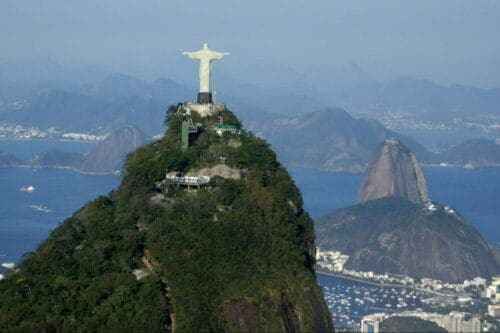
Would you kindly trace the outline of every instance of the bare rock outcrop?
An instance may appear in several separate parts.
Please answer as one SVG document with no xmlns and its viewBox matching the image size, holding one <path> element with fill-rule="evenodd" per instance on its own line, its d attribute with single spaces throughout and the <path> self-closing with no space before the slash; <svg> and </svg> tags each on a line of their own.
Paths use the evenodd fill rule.
<svg viewBox="0 0 500 333">
<path fill-rule="evenodd" d="M 203 168 L 203 169 L 186 173 L 186 176 L 199 176 L 197 177 L 206 176 L 211 177 L 218 176 L 229 179 L 234 179 L 236 180 L 241 178 L 242 172 L 241 170 L 233 168 L 223 164 L 219 164 L 209 168 Z"/>
<path fill-rule="evenodd" d="M 364 203 L 371 200 L 392 196 L 397 196 L 405 198 L 414 203 L 422 203 L 428 201 L 428 195 L 426 182 L 419 164 L 414 154 L 398 140 L 392 139 L 383 142 L 375 154 L 366 171 L 358 196 L 358 203 Z"/>
<path fill-rule="evenodd" d="M 316 225 L 318 245 L 323 249 L 339 251 L 349 256 L 346 268 L 358 271 L 372 271 L 380 274 L 389 273 L 410 276 L 416 278 L 428 277 L 448 282 L 460 283 L 467 279 L 472 279 L 478 276 L 488 278 L 497 275 L 500 271 L 500 267 L 489 244 L 473 225 L 457 212 L 450 210 L 447 206 L 434 203 L 431 211 L 427 205 L 412 203 L 402 198 L 393 196 L 379 199 L 340 209 L 318 220 Z"/>
<path fill-rule="evenodd" d="M 414 154 L 397 140 L 386 140 L 379 148 L 367 171 L 359 192 L 359 204 L 340 209 L 319 219 L 316 225 L 318 245 L 323 249 L 339 251 L 349 256 L 345 267 L 357 271 L 372 271 L 380 274 L 389 273 L 421 278 L 426 277 L 456 283 L 479 276 L 489 278 L 500 272 L 500 265 L 495 258 L 492 248 L 476 228 L 454 209 L 446 205 L 428 202 L 428 197 L 425 180 Z"/>
</svg>

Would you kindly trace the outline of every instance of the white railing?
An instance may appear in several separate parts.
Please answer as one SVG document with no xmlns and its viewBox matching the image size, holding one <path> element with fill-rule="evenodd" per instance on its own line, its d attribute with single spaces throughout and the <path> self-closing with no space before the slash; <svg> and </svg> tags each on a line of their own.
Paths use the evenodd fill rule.
<svg viewBox="0 0 500 333">
<path fill-rule="evenodd" d="M 179 176 L 181 177 L 175 176 L 168 176 L 167 175 L 166 180 L 171 182 L 175 184 L 187 186 L 201 186 L 206 185 L 210 182 L 210 177 L 206 176 Z"/>
</svg>

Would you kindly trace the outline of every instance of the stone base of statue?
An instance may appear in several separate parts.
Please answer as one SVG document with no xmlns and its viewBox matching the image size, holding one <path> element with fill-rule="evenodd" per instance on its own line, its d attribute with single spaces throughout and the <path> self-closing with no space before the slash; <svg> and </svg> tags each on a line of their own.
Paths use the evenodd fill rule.
<svg viewBox="0 0 500 333">
<path fill-rule="evenodd" d="M 209 104 L 213 103 L 212 96 L 213 95 L 209 92 L 199 92 L 198 95 L 197 99 L 197 103 L 202 104 Z"/>
<path fill-rule="evenodd" d="M 189 115 L 192 111 L 196 112 L 203 117 L 211 116 L 215 116 L 226 108 L 225 104 L 221 103 L 197 103 L 187 102 L 182 105 L 182 109 L 183 107 Z"/>
</svg>

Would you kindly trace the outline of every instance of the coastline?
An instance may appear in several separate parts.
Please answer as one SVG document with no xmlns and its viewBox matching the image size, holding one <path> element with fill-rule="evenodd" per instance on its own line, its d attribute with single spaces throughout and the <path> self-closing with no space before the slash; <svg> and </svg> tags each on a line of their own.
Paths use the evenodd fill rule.
<svg viewBox="0 0 500 333">
<path fill-rule="evenodd" d="M 322 172 L 335 173 L 342 174 L 342 173 L 354 175 L 361 175 L 365 172 L 358 169 L 353 170 L 351 169 L 333 169 L 317 167 L 306 166 L 302 166 L 297 164 L 290 164 L 283 162 L 283 165 L 288 169 L 292 168 Z M 484 168 L 500 168 L 500 164 L 489 164 L 473 165 L 472 167 L 468 167 L 464 165 L 460 164 L 446 164 L 444 165 L 436 163 L 422 163 L 421 161 L 420 165 L 425 168 L 429 167 L 436 168 L 457 168 L 467 170 L 474 170 Z"/>
<path fill-rule="evenodd" d="M 38 141 L 43 142 L 41 141 L 52 142 L 67 142 L 82 143 L 97 144 L 103 140 L 89 140 L 79 139 L 57 138 L 26 138 L 4 137 L 0 137 L 0 142 L 3 141 L 9 141 L 13 142 L 18 141 L 24 142 L 33 141 Z"/>
<path fill-rule="evenodd" d="M 400 285 L 396 284 L 378 283 L 373 281 L 361 279 L 361 278 L 352 277 L 347 275 L 330 272 L 320 271 L 317 270 L 316 273 L 317 274 L 329 276 L 343 279 L 358 282 L 372 285 L 382 287 L 394 288 L 409 289 L 417 290 L 421 292 L 439 295 L 445 297 L 455 297 L 456 295 L 441 293 L 436 291 L 426 290 L 428 289 L 417 288 L 413 286 Z"/>
<path fill-rule="evenodd" d="M 121 171 L 105 172 L 100 173 L 98 172 L 87 172 L 73 167 L 65 166 L 41 166 L 19 165 L 13 166 L 5 165 L 0 165 L 0 168 L 5 168 L 3 169 L 12 168 L 16 168 L 37 169 L 62 169 L 71 171 L 79 174 L 93 176 L 121 176 Z"/>
</svg>

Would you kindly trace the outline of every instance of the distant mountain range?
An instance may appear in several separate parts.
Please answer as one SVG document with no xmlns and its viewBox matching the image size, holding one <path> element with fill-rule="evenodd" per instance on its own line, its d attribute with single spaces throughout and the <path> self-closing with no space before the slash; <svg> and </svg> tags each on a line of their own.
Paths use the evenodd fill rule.
<svg viewBox="0 0 500 333">
<path fill-rule="evenodd" d="M 229 78 L 217 85 L 222 87 L 216 97 L 244 113 L 249 109 L 288 115 L 303 114 L 330 106 L 341 107 L 355 113 L 369 114 L 375 112 L 398 112 L 415 113 L 432 117 L 449 117 L 454 115 L 500 114 L 500 88 L 488 89 L 456 85 L 446 86 L 437 84 L 430 81 L 412 78 L 402 78 L 384 82 L 361 83 L 365 80 L 355 80 L 347 86 L 340 84 L 318 84 L 307 76 L 303 76 L 300 81 L 286 83 L 280 88 L 261 87 Z M 174 102 L 173 95 L 180 92 L 180 99 L 193 99 L 195 95 L 194 87 L 190 88 L 178 83 L 164 79 L 151 82 L 120 74 L 108 75 L 98 68 L 89 66 L 63 66 L 50 59 L 36 59 L 29 61 L 21 61 L 0 64 L 0 99 L 27 97 L 31 99 L 42 90 L 47 89 L 63 90 L 94 97 L 97 101 L 128 97 L 149 98 L 162 101 Z M 344 76 L 336 79 L 347 80 Z"/>
<path fill-rule="evenodd" d="M 475 167 L 500 165 L 500 146 L 491 140 L 481 139 L 467 141 L 440 153 L 431 152 L 410 137 L 399 134 L 386 128 L 376 120 L 361 118 L 354 118 L 342 109 L 325 109 L 325 110 L 293 117 L 282 116 L 270 114 L 253 119 L 247 119 L 246 124 L 248 128 L 265 138 L 273 145 L 281 161 L 287 165 L 333 171 L 362 172 L 365 168 L 371 155 L 382 141 L 393 138 L 400 140 L 412 150 L 420 161 L 425 164 L 438 164 L 442 163 L 461 166 L 468 164 Z"/>
<path fill-rule="evenodd" d="M 500 114 L 500 88 L 492 89 L 484 89 L 457 85 L 449 86 L 440 85 L 427 80 L 422 80 L 411 78 L 402 78 L 387 82 L 377 82 L 365 84 L 344 90 L 333 95 L 330 101 L 354 112 L 361 111 L 365 112 L 373 110 L 380 111 L 402 111 L 421 114 L 426 113 L 433 113 L 441 115 L 460 114 L 476 114 L 481 113 Z"/>
<path fill-rule="evenodd" d="M 445 163 L 453 165 L 458 165 L 471 167 L 494 166 L 500 166 L 500 145 L 491 140 L 483 139 L 470 139 L 458 145 L 451 147 L 439 154 L 432 155 L 432 160 L 427 162 Z"/>
<path fill-rule="evenodd" d="M 91 131 L 103 133 L 111 131 L 130 124 L 134 124 L 150 135 L 162 133 L 165 114 L 165 106 L 174 102 L 176 95 L 187 100 L 194 95 L 189 89 L 165 79 L 149 82 L 123 75 L 110 75 L 102 81 L 70 87 L 64 90 L 52 88 L 38 91 L 28 98 L 23 108 L 10 108 L 6 105 L 0 106 L 1 121 L 42 128 L 54 127 L 71 131 Z"/>
<path fill-rule="evenodd" d="M 332 171 L 339 171 L 360 172 L 364 170 L 370 156 L 383 139 L 397 138 L 403 141 L 421 156 L 426 158 L 429 153 L 425 148 L 410 138 L 389 130 L 375 120 L 354 118 L 342 109 L 327 109 L 295 117 L 269 116 L 265 120 L 259 119 L 246 123 L 248 128 L 267 139 L 275 148 L 281 161 L 288 165 L 327 170 Z"/>
<path fill-rule="evenodd" d="M 346 89 L 327 92 L 318 90 L 311 86 L 295 84 L 290 88 L 264 88 L 236 82 L 227 85 L 217 98 L 238 109 L 237 114 L 246 126 L 267 139 L 275 148 L 281 161 L 289 165 L 335 171 L 362 172 L 366 166 L 370 155 L 382 140 L 394 137 L 402 141 L 412 149 L 423 164 L 437 164 L 441 163 L 478 166 L 500 165 L 499 147 L 490 141 L 473 141 L 456 146 L 441 154 L 431 153 L 410 137 L 398 133 L 369 118 L 384 112 L 408 113 L 411 119 L 441 121 L 452 123 L 456 120 L 464 124 L 464 117 L 480 118 L 487 114 L 485 121 L 493 124 L 500 115 L 500 89 L 483 89 L 459 86 L 441 86 L 429 81 L 406 78 L 383 83 L 363 84 Z M 32 63 L 0 64 L 0 121 L 45 129 L 53 127 L 67 131 L 105 133 L 133 124 L 150 137 L 162 132 L 166 106 L 180 100 L 192 100 L 196 94 L 194 90 L 167 79 L 161 79 L 151 82 L 120 74 L 105 75 L 94 69 L 73 82 L 70 78 L 80 72 L 69 70 L 47 59 Z M 341 108 L 325 108 L 329 104 L 342 106 L 354 114 L 363 116 L 355 119 Z M 10 103 L 17 98 L 21 103 Z M 29 84 L 30 73 L 34 81 Z"/>
<path fill-rule="evenodd" d="M 132 126 L 128 126 L 117 130 L 110 135 L 96 146 L 93 150 L 86 154 L 74 153 L 57 150 L 51 150 L 35 155 L 30 161 L 23 161 L 12 154 L 4 152 L 0 152 L 0 167 L 15 167 L 20 166 L 54 168 L 68 168 L 80 172 L 90 174 L 103 174 L 114 173 L 121 170 L 127 154 L 146 143 L 145 135 L 137 128 Z"/>
<path fill-rule="evenodd" d="M 0 167 L 15 167 L 20 165 L 24 162 L 18 158 L 14 155 L 3 151 L 0 151 Z"/>
</svg>

